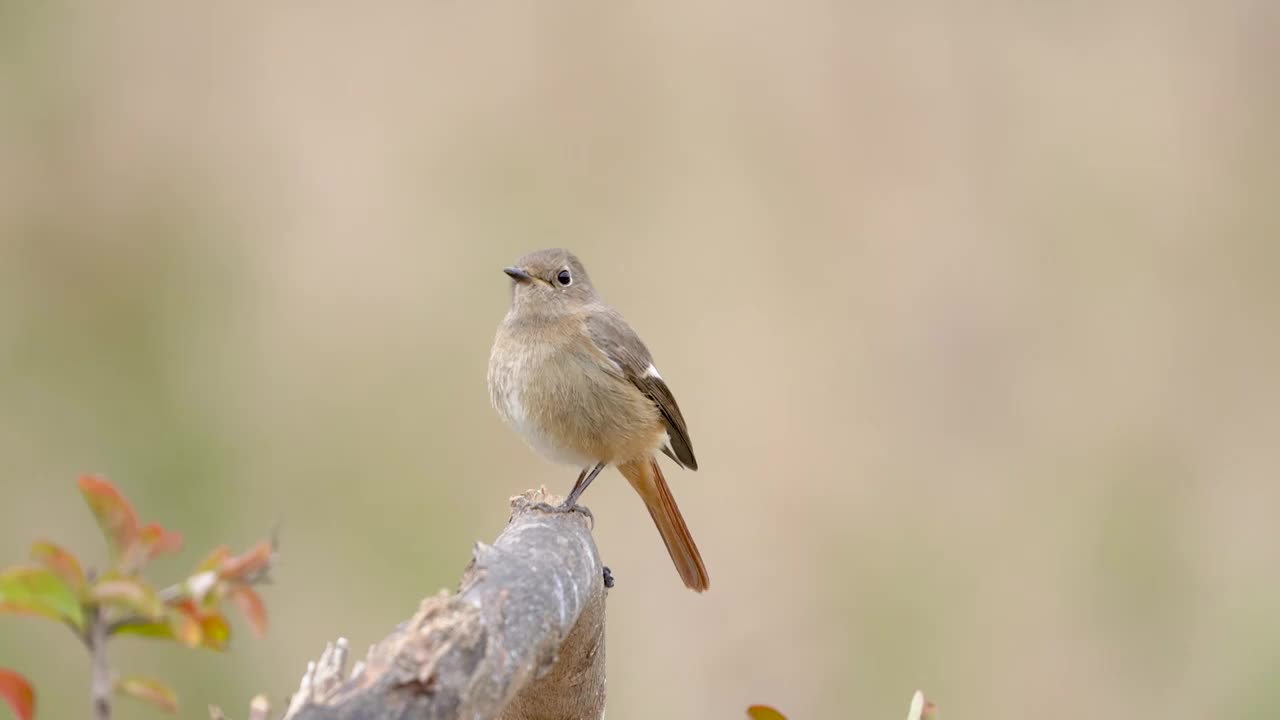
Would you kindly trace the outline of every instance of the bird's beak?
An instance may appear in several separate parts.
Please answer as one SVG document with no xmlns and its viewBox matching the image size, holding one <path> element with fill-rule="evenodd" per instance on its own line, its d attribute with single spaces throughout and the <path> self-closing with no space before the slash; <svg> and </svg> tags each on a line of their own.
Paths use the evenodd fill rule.
<svg viewBox="0 0 1280 720">
<path fill-rule="evenodd" d="M 520 268 L 516 267 L 505 267 L 503 272 L 518 282 L 526 282 L 532 279 L 530 275 Z"/>
</svg>

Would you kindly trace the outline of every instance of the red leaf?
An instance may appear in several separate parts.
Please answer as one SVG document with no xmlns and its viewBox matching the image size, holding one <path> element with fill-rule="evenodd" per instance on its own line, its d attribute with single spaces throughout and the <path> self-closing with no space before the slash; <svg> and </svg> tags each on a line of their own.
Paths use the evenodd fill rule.
<svg viewBox="0 0 1280 720">
<path fill-rule="evenodd" d="M 250 587 L 241 585 L 235 587 L 231 590 L 230 597 L 232 601 L 248 621 L 255 635 L 260 638 L 265 636 L 267 629 L 267 618 L 265 606 L 260 595 Z"/>
<path fill-rule="evenodd" d="M 39 615 L 69 622 L 78 630 L 83 628 L 84 618 L 79 598 L 54 571 L 41 567 L 15 566 L 0 573 L 0 612 L 9 612 Z"/>
<path fill-rule="evenodd" d="M 121 607 L 133 611 L 147 619 L 158 620 L 164 616 L 164 606 L 153 589 L 140 581 L 134 579 L 114 577 L 107 577 L 94 584 L 90 590 L 90 598 L 99 603 Z"/>
<path fill-rule="evenodd" d="M 24 677 L 12 671 L 0 667 L 0 699 L 7 703 L 19 720 L 33 720 L 35 709 L 35 695 L 34 690 Z"/>
<path fill-rule="evenodd" d="M 84 593 L 86 578 L 81 565 L 75 556 L 63 548 L 51 542 L 35 542 L 31 549 L 31 557 L 59 576 L 66 585 L 78 596 Z"/>
<path fill-rule="evenodd" d="M 122 678 L 116 682 L 116 691 L 122 694 L 151 703 L 170 713 L 175 713 L 178 708 L 177 696 L 173 690 L 161 682 L 151 679 L 133 676 Z"/>
<path fill-rule="evenodd" d="M 262 541 L 241 555 L 224 561 L 219 571 L 221 577 L 228 580 L 242 580 L 259 571 L 263 570 L 269 565 L 274 549 L 270 541 Z"/>
<path fill-rule="evenodd" d="M 748 716 L 753 720 L 786 720 L 785 716 L 773 708 L 768 706 L 760 705 L 752 705 L 747 710 Z"/>
<path fill-rule="evenodd" d="M 138 533 L 138 524 L 135 512 L 129 503 L 117 489 L 107 479 L 94 475 L 85 475 L 80 478 L 79 485 L 81 492 L 94 515 L 107 541 L 113 559 L 118 559 L 134 541 Z"/>
</svg>

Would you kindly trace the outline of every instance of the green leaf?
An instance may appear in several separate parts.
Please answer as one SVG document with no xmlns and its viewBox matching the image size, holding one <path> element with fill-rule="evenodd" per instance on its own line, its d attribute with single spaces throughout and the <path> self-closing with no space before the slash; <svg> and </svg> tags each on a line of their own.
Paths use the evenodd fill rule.
<svg viewBox="0 0 1280 720">
<path fill-rule="evenodd" d="M 116 632 L 120 634 L 173 640 L 189 647 L 194 648 L 206 645 L 203 624 L 205 617 L 191 600 L 185 599 L 174 605 L 165 608 L 165 618 L 157 622 L 147 623 L 133 623 L 118 627 Z M 208 645 L 214 649 L 222 648 Z M 215 623 L 214 632 L 218 630 Z"/>
<path fill-rule="evenodd" d="M 68 622 L 81 631 L 84 625 L 83 609 L 77 596 L 57 574 L 47 568 L 24 566 L 15 566 L 0 573 L 0 612 L 24 613 L 44 616 Z"/>
<path fill-rule="evenodd" d="M 189 647 L 199 647 L 203 638 L 199 620 L 191 617 L 173 608 L 166 608 L 166 619 L 155 622 L 131 623 L 117 627 L 115 633 L 123 635 L 133 635 L 158 639 L 173 640 Z"/>
<path fill-rule="evenodd" d="M 176 635 L 170 623 L 165 621 L 157 622 L 133 623 L 120 625 L 114 629 L 114 634 L 127 635 L 165 639 L 176 639 Z"/>
<path fill-rule="evenodd" d="M 170 713 L 176 713 L 178 706 L 178 700 L 175 692 L 162 682 L 153 679 L 134 676 L 119 679 L 116 683 L 115 690 L 121 694 L 153 704 Z"/>
<path fill-rule="evenodd" d="M 78 596 L 83 594 L 86 586 L 86 576 L 79 561 L 73 554 L 54 543 L 45 541 L 33 543 L 30 553 L 32 560 L 36 561 L 59 576 L 68 587 Z"/>
<path fill-rule="evenodd" d="M 768 706 L 760 705 L 752 705 L 747 710 L 747 715 L 753 720 L 786 720 L 785 716 L 773 708 Z"/>
<path fill-rule="evenodd" d="M 12 671 L 0 667 L 0 700 L 5 701 L 19 720 L 33 720 L 35 709 L 35 692 L 29 682 L 22 676 Z"/>
<path fill-rule="evenodd" d="M 202 636 L 202 645 L 207 648 L 220 651 L 226 649 L 229 643 L 230 628 L 224 616 L 217 613 L 204 616 L 200 621 Z"/>
<path fill-rule="evenodd" d="M 105 577 L 90 588 L 89 598 L 99 603 L 132 611 L 149 620 L 161 620 L 164 616 L 164 606 L 153 589 L 137 579 L 116 577 Z"/>
<path fill-rule="evenodd" d="M 118 560 L 124 552 L 135 540 L 138 534 L 138 524 L 136 515 L 132 507 L 119 491 L 107 479 L 94 475 L 87 475 L 80 478 L 79 485 L 81 492 L 95 517 L 108 545 L 113 560 Z"/>
<path fill-rule="evenodd" d="M 226 619 L 222 614 L 214 612 L 204 612 L 189 599 L 185 599 L 175 605 L 165 608 L 167 617 L 165 622 L 123 625 L 117 629 L 117 633 L 175 640 L 190 647 L 201 647 L 218 651 L 225 650 L 229 644 L 230 628 Z"/>
</svg>

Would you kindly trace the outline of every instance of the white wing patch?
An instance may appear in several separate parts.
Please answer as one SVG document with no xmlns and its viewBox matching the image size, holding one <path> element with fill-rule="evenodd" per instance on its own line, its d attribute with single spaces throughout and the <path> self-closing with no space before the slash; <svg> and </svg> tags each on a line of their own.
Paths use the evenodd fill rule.
<svg viewBox="0 0 1280 720">
<path fill-rule="evenodd" d="M 648 377 L 652 377 L 657 379 L 662 380 L 662 378 L 660 374 L 654 365 L 650 363 L 644 372 L 644 376 Z"/>
</svg>

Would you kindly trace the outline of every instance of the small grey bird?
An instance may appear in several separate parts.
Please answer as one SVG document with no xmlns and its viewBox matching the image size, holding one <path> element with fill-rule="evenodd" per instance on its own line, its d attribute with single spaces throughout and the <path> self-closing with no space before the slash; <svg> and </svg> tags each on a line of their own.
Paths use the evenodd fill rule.
<svg viewBox="0 0 1280 720">
<path fill-rule="evenodd" d="M 683 468 L 698 469 L 684 419 L 673 395 L 656 368 L 648 349 L 620 314 L 601 300 L 580 261 L 566 249 L 547 249 L 528 254 L 503 271 L 512 279 L 512 302 L 493 344 L 488 372 L 491 401 L 502 418 L 545 458 L 582 469 L 561 509 L 572 510 L 582 493 L 606 465 L 614 465 L 641 496 L 686 587 L 702 593 L 710 586 L 705 565 L 659 467 L 655 453 L 660 450 Z"/>
</svg>

